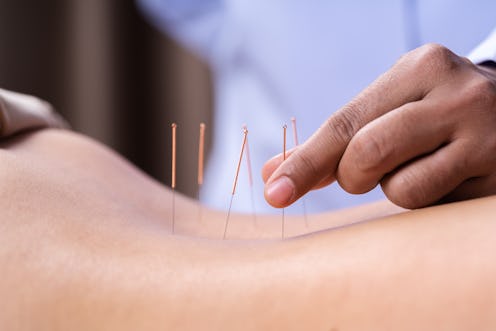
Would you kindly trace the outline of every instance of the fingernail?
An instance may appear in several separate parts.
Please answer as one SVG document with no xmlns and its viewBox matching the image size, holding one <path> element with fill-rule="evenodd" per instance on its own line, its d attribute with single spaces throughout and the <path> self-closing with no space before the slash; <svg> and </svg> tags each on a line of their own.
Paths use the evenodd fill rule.
<svg viewBox="0 0 496 331">
<path fill-rule="evenodd" d="M 288 203 L 293 197 L 295 191 L 295 187 L 293 182 L 287 176 L 283 176 L 269 184 L 268 188 L 266 190 L 266 196 L 272 205 L 279 206 L 284 206 L 288 204 Z"/>
</svg>

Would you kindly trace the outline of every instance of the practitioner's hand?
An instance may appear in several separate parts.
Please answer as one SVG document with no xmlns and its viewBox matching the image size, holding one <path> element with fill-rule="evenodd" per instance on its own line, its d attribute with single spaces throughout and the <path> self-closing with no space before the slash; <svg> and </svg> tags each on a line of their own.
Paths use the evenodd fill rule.
<svg viewBox="0 0 496 331">
<path fill-rule="evenodd" d="M 391 201 L 402 207 L 417 208 L 443 200 L 457 200 L 496 194 L 496 68 L 476 66 L 467 59 L 456 55 L 441 45 L 429 44 L 406 54 L 388 71 L 380 77 L 348 104 L 331 116 L 308 141 L 292 152 L 283 163 L 281 155 L 269 160 L 264 167 L 265 195 L 268 202 L 275 207 L 283 207 L 292 203 L 310 190 L 327 185 L 336 180 L 346 192 L 357 194 L 368 192 L 380 183 L 384 192 Z"/>
</svg>

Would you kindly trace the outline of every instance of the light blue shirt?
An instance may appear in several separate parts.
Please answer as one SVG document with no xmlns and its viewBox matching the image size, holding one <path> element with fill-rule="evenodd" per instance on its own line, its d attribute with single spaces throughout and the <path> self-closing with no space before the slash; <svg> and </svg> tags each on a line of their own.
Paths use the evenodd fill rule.
<svg viewBox="0 0 496 331">
<path fill-rule="evenodd" d="M 201 198 L 209 206 L 225 210 L 229 203 L 231 188 L 242 139 L 242 125 L 247 124 L 249 131 L 249 144 L 254 175 L 254 194 L 257 213 L 274 211 L 264 200 L 260 169 L 265 161 L 282 150 L 282 126 L 286 123 L 291 127 L 290 117 L 296 116 L 300 143 L 309 137 L 329 115 L 345 104 L 393 64 L 404 53 L 425 43 L 436 42 L 444 45 L 460 55 L 466 55 L 482 41 L 496 25 L 496 1 L 450 0 L 388 0 L 364 1 L 293 0 L 140 0 L 140 5 L 157 26 L 206 59 L 212 68 L 215 88 L 215 102 L 213 146 L 207 167 Z M 310 193 L 304 198 L 309 213 L 346 207 L 383 198 L 380 187 L 364 195 L 351 195 L 345 192 L 336 183 L 327 188 Z M 251 212 L 251 195 L 246 168 L 243 163 L 232 210 Z M 287 210 L 294 213 L 302 213 L 301 201 Z M 292 148 L 292 133 L 288 130 L 288 146 Z"/>
</svg>

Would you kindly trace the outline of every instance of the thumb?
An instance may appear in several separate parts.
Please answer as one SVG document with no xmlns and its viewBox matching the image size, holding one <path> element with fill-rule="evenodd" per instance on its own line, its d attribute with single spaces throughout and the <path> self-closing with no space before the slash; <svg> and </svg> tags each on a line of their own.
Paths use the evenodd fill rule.
<svg viewBox="0 0 496 331">
<path fill-rule="evenodd" d="M 350 117 L 348 112 L 340 111 L 332 116 L 315 132 L 311 138 L 290 153 L 283 162 L 281 155 L 266 162 L 262 171 L 265 182 L 264 196 L 268 203 L 277 208 L 288 206 L 311 189 L 322 186 L 321 183 L 330 184 L 333 180 L 335 171 L 348 142 L 357 130 L 354 125 L 359 121 Z"/>
</svg>

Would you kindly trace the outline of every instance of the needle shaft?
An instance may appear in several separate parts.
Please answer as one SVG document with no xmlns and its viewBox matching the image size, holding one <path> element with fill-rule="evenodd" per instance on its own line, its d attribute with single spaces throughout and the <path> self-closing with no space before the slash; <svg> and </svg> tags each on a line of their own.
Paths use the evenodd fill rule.
<svg viewBox="0 0 496 331">
<path fill-rule="evenodd" d="M 175 198 L 176 176 L 176 131 L 177 125 L 176 123 L 172 123 L 171 127 L 172 133 L 172 167 L 171 174 L 172 202 L 172 234 L 174 234 L 175 230 Z"/>
<path fill-rule="evenodd" d="M 286 158 L 286 137 L 287 125 L 284 125 L 283 128 L 283 159 L 285 162 Z M 284 239 L 284 235 L 285 235 L 284 231 L 285 221 L 285 211 L 283 207 L 282 209 L 282 221 L 281 238 Z"/>
<path fill-rule="evenodd" d="M 247 139 L 245 149 L 246 164 L 247 166 L 249 184 L 251 201 L 252 212 L 254 224 L 256 224 L 257 219 L 256 215 L 256 211 L 254 195 L 253 179 L 252 172 L 250 153 L 248 137 Z M 247 126 L 243 124 L 243 129 L 247 131 Z"/>
<path fill-rule="evenodd" d="M 291 118 L 293 134 L 294 141 L 294 145 L 295 147 L 299 145 L 298 136 L 297 132 L 296 121 L 295 117 L 293 117 Z M 304 218 L 306 227 L 308 228 L 308 221 L 307 212 L 305 196 L 301 198 L 303 209 Z"/>
<path fill-rule="evenodd" d="M 202 209 L 202 205 L 199 201 L 201 188 L 203 184 L 204 164 L 204 143 L 205 129 L 205 125 L 204 123 L 200 123 L 199 133 L 198 156 L 198 173 L 197 177 L 198 189 L 197 198 L 198 196 L 198 219 L 201 223 L 203 214 Z"/>
<path fill-rule="evenodd" d="M 245 147 L 247 139 L 248 130 L 245 128 L 243 131 L 243 139 L 240 152 L 239 159 L 237 164 L 235 176 L 232 189 L 230 202 L 226 219 L 224 231 L 223 239 L 226 239 L 228 226 L 229 222 L 232 204 L 236 188 L 239 175 L 239 172 L 242 160 Z"/>
</svg>

